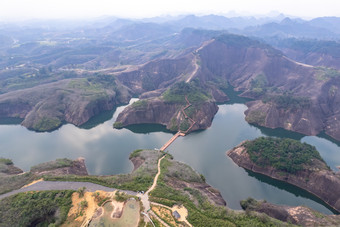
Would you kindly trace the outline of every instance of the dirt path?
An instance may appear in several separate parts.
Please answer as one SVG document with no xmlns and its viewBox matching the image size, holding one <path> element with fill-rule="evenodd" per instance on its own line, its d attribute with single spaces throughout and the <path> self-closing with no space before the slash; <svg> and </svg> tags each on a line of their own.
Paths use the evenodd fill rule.
<svg viewBox="0 0 340 227">
<path fill-rule="evenodd" d="M 154 179 L 152 186 L 143 194 L 138 194 L 139 198 L 140 197 L 144 207 L 144 212 L 147 213 L 149 212 L 150 208 L 150 203 L 148 194 L 157 186 L 157 181 L 160 174 L 160 166 L 161 160 L 166 156 L 164 156 L 158 160 L 158 171 Z"/>
<path fill-rule="evenodd" d="M 180 221 L 185 222 L 188 226 L 192 227 L 192 225 L 187 221 L 186 217 L 188 216 L 188 212 L 186 208 L 183 206 L 178 206 L 176 205 L 172 207 L 173 208 L 164 205 L 152 202 L 150 203 L 148 195 L 157 185 L 157 181 L 159 176 L 161 172 L 160 166 L 161 162 L 162 159 L 165 158 L 165 154 L 163 157 L 159 159 L 158 164 L 158 172 L 155 177 L 154 180 L 153 184 L 145 194 L 147 198 L 148 206 L 148 210 L 144 205 L 147 214 L 148 211 L 151 215 L 152 215 L 164 225 L 167 226 L 169 226 L 163 222 L 151 209 L 150 211 L 150 204 L 151 204 L 164 207 L 172 211 L 172 212 L 177 211 L 180 215 L 181 216 L 179 220 Z"/>
<path fill-rule="evenodd" d="M 192 61 L 193 66 L 194 64 L 194 69 L 188 78 L 185 82 L 187 83 L 191 81 L 191 80 L 197 72 L 199 68 L 199 66 L 197 62 L 198 60 L 197 55 L 195 55 Z"/>
<path fill-rule="evenodd" d="M 160 174 L 161 170 L 160 171 L 160 166 L 161 160 L 165 158 L 165 154 L 163 157 L 159 159 L 158 164 L 158 172 L 155 177 L 154 180 L 153 184 L 145 194 L 149 194 L 149 192 L 150 192 L 156 187 L 158 178 Z"/>
<path fill-rule="evenodd" d="M 185 82 L 187 83 L 190 82 L 197 72 L 200 66 L 199 67 L 198 60 L 199 60 L 198 57 L 198 52 L 206 46 L 214 41 L 214 39 L 206 41 L 199 47 L 199 48 L 194 51 L 194 59 L 192 61 L 193 66 L 194 64 L 194 69 L 188 78 Z"/>
<path fill-rule="evenodd" d="M 299 65 L 311 68 L 314 68 L 314 66 L 299 62 L 293 60 L 285 56 L 282 57 L 291 62 L 293 62 Z"/>
</svg>

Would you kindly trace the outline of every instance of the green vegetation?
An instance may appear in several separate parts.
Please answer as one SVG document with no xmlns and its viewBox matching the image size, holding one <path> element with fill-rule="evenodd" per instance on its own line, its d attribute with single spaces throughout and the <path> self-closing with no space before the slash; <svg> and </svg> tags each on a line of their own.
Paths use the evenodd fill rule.
<svg viewBox="0 0 340 227">
<path fill-rule="evenodd" d="M 339 88 L 334 85 L 333 84 L 330 88 L 328 94 L 329 92 L 329 96 L 334 97 L 336 94 L 338 90 L 338 89 Z"/>
<path fill-rule="evenodd" d="M 176 83 L 169 89 L 163 93 L 163 97 L 165 101 L 165 102 L 172 103 L 186 104 L 185 96 L 186 97 L 187 97 L 190 103 L 193 104 L 201 103 L 206 101 L 209 100 L 210 96 L 206 93 L 204 91 L 199 85 L 198 80 L 194 80 L 189 83 L 185 83 L 184 81 Z"/>
<path fill-rule="evenodd" d="M 293 95 L 286 93 L 288 94 L 276 95 L 268 96 L 262 100 L 265 103 L 269 102 L 273 102 L 278 108 L 287 109 L 295 109 L 308 108 L 311 106 L 311 102 L 310 98 L 306 97 L 293 96 Z"/>
<path fill-rule="evenodd" d="M 256 47 L 256 46 L 260 46 L 261 44 L 260 42 L 249 38 L 245 36 L 235 35 L 231 34 L 227 34 L 225 35 L 221 35 L 216 38 L 215 39 L 220 42 L 227 44 L 229 46 L 237 47 L 241 48 L 245 48 L 253 46 Z"/>
<path fill-rule="evenodd" d="M 72 89 L 81 90 L 83 94 L 85 94 L 91 92 L 99 92 L 101 89 L 102 88 L 100 84 L 96 83 L 92 80 L 88 80 L 87 78 L 83 78 L 81 79 L 76 79 L 72 80 L 68 83 L 68 87 L 66 88 Z"/>
<path fill-rule="evenodd" d="M 184 132 L 188 130 L 191 124 L 189 120 L 188 119 L 184 119 L 180 124 L 179 127 L 180 131 Z"/>
<path fill-rule="evenodd" d="M 94 76 L 87 78 L 87 80 L 90 84 L 94 84 L 98 86 L 100 86 L 104 88 L 116 88 L 116 81 L 115 77 L 111 75 L 99 74 L 95 74 Z"/>
<path fill-rule="evenodd" d="M 21 172 L 20 169 L 17 168 L 13 166 L 13 164 L 12 160 L 3 158 L 0 158 L 0 173 L 9 174 L 16 174 Z"/>
<path fill-rule="evenodd" d="M 144 149 L 138 149 L 136 150 L 135 150 L 130 154 L 129 159 L 131 159 L 139 156 L 140 154 L 143 150 Z"/>
<path fill-rule="evenodd" d="M 86 200 L 82 200 L 84 201 L 81 201 L 80 206 L 82 210 L 88 207 L 88 202 Z"/>
<path fill-rule="evenodd" d="M 71 198 L 73 191 L 64 190 L 66 191 L 44 191 L 40 192 L 20 193 L 0 200 L 0 226 L 47 226 L 53 222 L 57 227 L 66 220 L 69 209 L 71 208 L 72 202 Z"/>
<path fill-rule="evenodd" d="M 157 88 L 154 80 L 155 80 L 154 76 L 150 75 L 151 74 L 147 74 L 142 77 L 142 88 L 148 91 L 155 90 Z"/>
<path fill-rule="evenodd" d="M 253 198 L 249 197 L 245 200 L 240 201 L 240 204 L 243 210 L 252 209 L 256 208 L 257 205 L 258 207 L 259 202 Z"/>
<path fill-rule="evenodd" d="M 44 163 L 39 164 L 35 166 L 31 167 L 31 172 L 39 172 L 51 170 L 66 167 L 70 167 L 73 165 L 73 161 L 69 159 L 65 158 L 61 159 L 57 159 L 54 161 L 52 161 Z"/>
<path fill-rule="evenodd" d="M 113 125 L 114 128 L 119 129 L 123 128 L 123 126 L 122 122 L 116 121 Z"/>
<path fill-rule="evenodd" d="M 130 198 L 130 196 L 123 192 L 116 191 L 115 196 L 115 200 L 119 202 L 123 202 L 127 201 L 128 198 Z"/>
<path fill-rule="evenodd" d="M 82 188 L 78 188 L 77 192 L 79 197 L 80 198 L 84 197 L 85 192 L 86 188 L 87 187 L 80 187 Z"/>
<path fill-rule="evenodd" d="M 12 165 L 13 163 L 11 159 L 1 158 L 0 159 L 0 166 L 1 164 L 8 165 Z"/>
<path fill-rule="evenodd" d="M 247 141 L 244 145 L 249 155 L 251 160 L 256 164 L 263 167 L 267 166 L 271 166 L 281 171 L 289 173 L 296 173 L 296 172 L 304 169 L 308 166 L 313 165 L 314 160 L 319 160 L 324 164 L 322 168 L 327 168 L 326 165 L 318 152 L 314 146 L 291 139 L 286 139 L 267 137 L 261 137 L 251 141 Z M 316 167 L 320 168 L 320 164 Z"/>
<path fill-rule="evenodd" d="M 49 117 L 43 116 L 45 117 L 40 118 L 37 123 L 34 124 L 32 128 L 34 130 L 40 132 L 53 130 L 61 126 L 62 125 L 62 121 L 59 118 L 55 117 Z"/>
<path fill-rule="evenodd" d="M 192 169 L 184 164 L 170 160 L 170 155 L 161 161 L 161 173 L 159 177 L 157 187 L 151 192 L 150 197 L 151 201 L 157 202 L 168 206 L 172 206 L 175 204 L 183 204 L 188 210 L 189 214 L 187 220 L 194 226 L 202 226 L 206 227 L 211 226 L 275 226 L 283 224 L 280 222 L 270 218 L 269 217 L 263 218 L 263 215 L 253 214 L 239 213 L 229 210 L 225 207 L 213 205 L 201 192 L 191 187 L 180 189 L 173 188 L 174 181 L 180 180 L 189 183 L 198 182 L 203 183 L 203 181 L 199 174 L 195 173 Z"/>
<path fill-rule="evenodd" d="M 175 115 L 171 120 L 170 123 L 169 130 L 172 131 L 178 131 L 179 128 L 177 124 L 177 119 Z"/>
<path fill-rule="evenodd" d="M 288 39 L 282 39 L 277 41 L 277 45 L 280 47 L 293 49 L 297 51 L 301 51 L 306 54 L 311 53 L 311 52 L 325 54 L 330 55 L 336 58 L 340 58 L 340 45 L 338 42 L 334 41 L 323 40 L 311 39 L 303 39 L 290 38 Z"/>
<path fill-rule="evenodd" d="M 30 173 L 23 173 L 25 174 L 15 175 L 6 175 L 0 174 L 0 194 L 3 194 L 11 191 L 15 189 L 18 189 L 31 182 L 36 179 L 34 175 Z"/>
<path fill-rule="evenodd" d="M 145 100 L 139 100 L 133 103 L 132 104 L 131 106 L 136 109 L 145 109 L 147 106 L 147 101 Z"/>
<path fill-rule="evenodd" d="M 265 94 L 267 90 L 268 83 L 267 78 L 264 74 L 260 74 L 255 77 L 255 78 L 250 81 L 251 89 L 251 91 L 255 97 L 258 97 Z"/>
<path fill-rule="evenodd" d="M 265 121 L 266 119 L 267 113 L 261 110 L 256 110 L 249 112 L 249 113 L 246 117 L 246 121 L 252 124 L 263 125 L 265 125 Z"/>
<path fill-rule="evenodd" d="M 257 48 L 266 49 L 269 54 L 276 55 L 281 55 L 283 54 L 279 51 L 266 44 L 256 40 L 249 38 L 245 36 L 229 34 L 222 34 L 214 39 L 225 44 L 230 47 L 243 48 L 255 47 Z"/>
<path fill-rule="evenodd" d="M 337 70 L 332 68 L 322 67 L 316 67 L 317 70 L 316 77 L 318 80 L 327 80 L 331 78 L 340 77 L 340 72 Z"/>
<path fill-rule="evenodd" d="M 53 176 L 45 175 L 43 180 L 56 181 L 73 181 L 90 182 L 113 188 L 129 190 L 136 191 L 145 191 L 152 185 L 153 179 L 157 172 L 157 163 L 159 155 L 159 152 L 151 150 L 145 150 L 133 152 L 132 157 L 140 157 L 141 159 L 148 160 L 141 164 L 141 166 L 130 174 L 124 174 L 109 176 L 92 176 L 94 175 L 85 176 L 71 175 Z"/>
</svg>

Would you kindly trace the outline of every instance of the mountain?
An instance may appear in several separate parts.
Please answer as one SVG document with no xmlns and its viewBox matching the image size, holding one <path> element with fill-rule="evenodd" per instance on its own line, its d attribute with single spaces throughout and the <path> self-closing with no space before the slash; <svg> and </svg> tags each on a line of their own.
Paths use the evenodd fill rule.
<svg viewBox="0 0 340 227">
<path fill-rule="evenodd" d="M 200 86 L 214 101 L 224 90 L 219 86 L 229 83 L 244 96 L 254 99 L 254 101 L 247 103 L 246 120 L 251 123 L 272 128 L 283 128 L 309 135 L 315 135 L 323 131 L 329 135 L 339 140 L 340 124 L 338 120 L 340 112 L 339 105 L 340 95 L 339 91 L 340 76 L 339 72 L 335 70 L 303 64 L 290 59 L 281 52 L 261 42 L 242 36 L 228 34 L 219 36 L 205 43 L 184 59 L 177 61 L 162 61 L 163 67 L 159 68 L 159 63 L 155 62 L 128 74 L 119 75 L 120 80 L 127 79 L 125 85 L 129 87 L 135 87 L 135 91 L 141 94 L 148 91 L 143 85 L 142 81 L 151 78 L 147 81 L 156 81 L 161 78 L 168 78 L 152 89 L 159 91 L 152 94 L 152 97 L 160 97 L 162 101 L 168 86 L 172 87 L 176 81 L 187 81 L 197 80 Z M 135 118 L 154 110 L 150 100 L 146 100 L 145 106 L 141 109 L 137 108 L 124 112 L 126 121 L 120 122 L 124 125 L 136 123 L 159 123 L 168 125 L 168 128 L 173 128 L 168 124 L 172 121 L 178 120 L 181 125 L 180 115 L 170 114 L 166 121 L 146 118 L 148 122 L 142 122 L 138 120 L 130 121 L 129 113 Z M 187 65 L 188 58 L 192 59 L 191 68 L 187 68 L 187 73 L 182 69 L 177 72 L 164 70 L 169 68 L 170 63 L 172 68 L 181 69 L 180 64 Z M 146 77 L 149 73 L 145 72 L 147 66 L 149 72 L 155 72 L 153 77 Z M 127 75 L 135 75 L 133 77 Z"/>
<path fill-rule="evenodd" d="M 308 39 L 297 39 L 295 38 L 283 39 L 276 37 L 266 39 L 266 42 L 281 50 L 284 54 L 290 58 L 300 62 L 315 66 L 321 66 L 325 67 L 334 68 L 338 70 L 340 69 L 340 54 L 339 56 L 340 48 L 340 43 L 337 41 L 324 40 Z"/>
<path fill-rule="evenodd" d="M 287 17 L 280 22 L 274 22 L 263 24 L 263 25 L 247 27 L 239 33 L 249 36 L 263 37 L 269 37 L 276 36 L 282 38 L 292 38 L 290 37 L 299 38 L 305 38 L 328 39 L 338 39 L 339 35 L 331 30 L 324 27 L 315 26 L 307 21 L 300 20 L 296 19 L 291 19 Z"/>
<path fill-rule="evenodd" d="M 2 103 L 13 103 L 9 107 L 3 110 L 1 116 L 18 116 L 24 118 L 23 124 L 31 128 L 42 119 L 52 117 L 58 119 L 58 125 L 65 121 L 79 125 L 95 114 L 127 100 L 132 95 L 137 95 L 148 104 L 143 113 L 137 108 L 139 112 L 149 122 L 162 123 L 175 130 L 187 120 L 179 114 L 182 108 L 186 106 L 185 97 L 190 94 L 202 98 L 192 111 L 193 120 L 198 123 L 205 113 L 208 117 L 201 123 L 191 128 L 194 130 L 209 127 L 216 111 L 215 103 L 228 100 L 224 90 L 229 85 L 242 92 L 242 96 L 251 98 L 255 101 L 247 103 L 246 119 L 251 123 L 273 128 L 280 127 L 314 136 L 322 131 L 339 140 L 339 76 L 338 43 L 333 40 L 319 40 L 338 35 L 328 29 L 336 27 L 337 18 L 316 19 L 312 21 L 286 18 L 280 22 L 273 22 L 237 30 L 258 37 L 250 38 L 246 36 L 229 34 L 226 30 L 209 30 L 188 28 L 178 30 L 188 25 L 195 27 L 226 28 L 230 26 L 243 26 L 233 22 L 251 20 L 251 18 L 226 18 L 221 16 L 209 15 L 200 17 L 188 16 L 160 23 L 126 20 L 114 18 L 105 19 L 103 23 L 93 23 L 75 30 L 62 30 L 40 27 L 12 27 L 3 37 L 7 44 L 1 49 L 0 68 L 0 99 Z M 77 87 L 96 93 L 106 94 L 105 108 L 86 109 L 79 114 L 79 121 L 68 117 L 67 111 L 84 97 L 75 87 L 74 95 L 67 93 L 66 97 L 75 97 L 67 105 L 63 101 L 61 110 L 50 109 L 56 114 L 41 109 L 37 104 L 45 106 L 58 102 L 53 94 L 57 89 L 72 91 L 67 84 L 73 81 L 86 81 L 87 85 Z M 192 85 L 183 88 L 181 99 L 170 103 L 163 98 L 183 82 Z M 135 110 L 131 107 L 120 120 L 123 126 L 133 123 L 142 123 L 140 119 L 136 119 Z M 156 120 L 147 117 L 154 116 L 156 106 L 166 113 L 166 108 L 173 108 L 164 119 Z M 92 80 L 100 76 L 108 76 L 115 81 L 110 87 L 103 81 L 92 84 Z M 85 106 L 95 107 L 91 103 L 102 103 L 102 96 L 90 93 L 93 98 Z M 20 103 L 31 95 L 34 100 L 20 110 L 15 103 Z M 124 100 L 116 95 L 117 89 L 124 92 Z M 317 36 L 318 39 L 305 39 L 299 38 L 304 34 L 309 37 Z M 324 28 L 319 27 L 321 22 L 330 24 Z M 28 111 L 34 120 L 27 121 Z M 267 20 L 258 18 L 254 23 Z M 207 106 L 208 111 L 204 112 L 202 108 Z M 6 28 L 2 28 L 1 33 L 5 33 Z M 285 39 L 289 36 L 297 37 Z"/>
</svg>

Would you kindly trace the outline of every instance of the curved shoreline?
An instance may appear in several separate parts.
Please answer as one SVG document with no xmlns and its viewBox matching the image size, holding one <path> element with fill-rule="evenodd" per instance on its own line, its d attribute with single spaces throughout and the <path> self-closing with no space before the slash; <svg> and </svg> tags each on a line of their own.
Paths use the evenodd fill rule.
<svg viewBox="0 0 340 227">
<path fill-rule="evenodd" d="M 273 179 L 293 185 L 315 196 L 324 202 L 329 206 L 336 211 L 340 213 L 340 197 L 338 197 L 338 200 L 332 203 L 333 200 L 325 198 L 321 195 L 315 192 L 314 192 L 300 184 L 294 183 L 295 178 L 297 182 L 301 182 L 295 175 L 289 174 L 286 180 L 283 176 L 280 179 L 280 171 L 278 171 L 273 168 L 265 168 L 258 166 L 250 160 L 248 153 L 244 154 L 245 148 L 242 146 L 244 142 L 241 143 L 241 144 L 227 151 L 226 155 L 233 160 L 233 162 L 239 166 L 252 172 L 264 175 Z M 315 181 L 321 182 L 322 179 L 327 177 L 328 172 L 324 174 L 314 175 L 312 176 L 316 178 Z M 331 188 L 333 187 L 327 184 L 327 188 Z M 339 185 L 340 187 L 340 179 L 337 178 Z M 310 187 L 316 186 L 314 185 L 309 185 L 305 184 Z M 312 172 L 309 176 L 310 176 L 314 173 Z"/>
</svg>

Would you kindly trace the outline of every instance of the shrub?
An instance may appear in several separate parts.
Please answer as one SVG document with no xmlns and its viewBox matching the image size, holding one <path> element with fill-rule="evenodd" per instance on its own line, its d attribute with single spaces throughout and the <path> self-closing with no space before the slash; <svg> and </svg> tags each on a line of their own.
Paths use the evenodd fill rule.
<svg viewBox="0 0 340 227">
<path fill-rule="evenodd" d="M 0 159 L 0 164 L 10 165 L 14 164 L 13 163 L 11 159 L 1 158 Z"/>
<path fill-rule="evenodd" d="M 85 197 L 84 196 L 86 188 L 86 187 L 82 187 L 78 189 L 77 192 L 79 196 L 79 198 Z"/>
<path fill-rule="evenodd" d="M 123 126 L 122 122 L 118 122 L 118 121 L 114 123 L 113 126 L 114 128 L 119 129 L 123 128 Z"/>
</svg>

